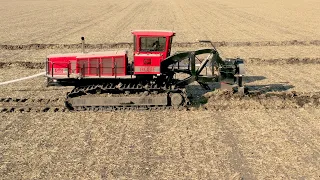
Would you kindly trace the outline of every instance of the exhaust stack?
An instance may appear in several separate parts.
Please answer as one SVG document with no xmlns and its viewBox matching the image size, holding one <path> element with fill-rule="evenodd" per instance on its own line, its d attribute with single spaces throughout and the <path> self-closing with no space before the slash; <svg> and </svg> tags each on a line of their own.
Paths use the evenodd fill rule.
<svg viewBox="0 0 320 180">
<path fill-rule="evenodd" d="M 83 37 L 81 37 L 82 43 L 82 53 L 85 53 L 85 49 L 84 51 L 85 45 L 85 38 Z"/>
</svg>

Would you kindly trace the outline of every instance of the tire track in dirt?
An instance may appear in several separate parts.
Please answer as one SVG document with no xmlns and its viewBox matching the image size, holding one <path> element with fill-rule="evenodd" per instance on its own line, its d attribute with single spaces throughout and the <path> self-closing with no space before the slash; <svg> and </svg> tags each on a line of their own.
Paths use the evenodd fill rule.
<svg viewBox="0 0 320 180">
<path fill-rule="evenodd" d="M 248 33 L 246 29 L 241 29 L 240 31 L 238 30 L 239 26 L 239 24 L 241 25 L 237 19 L 239 18 L 230 17 L 230 13 L 224 13 L 225 10 L 222 11 L 222 10 L 216 7 L 217 2 L 204 2 L 206 1 L 194 2 L 193 0 L 192 5 L 192 9 L 197 9 L 195 10 L 201 9 L 201 11 L 197 11 L 193 14 L 196 14 L 193 19 L 198 19 L 196 22 L 197 25 L 201 27 L 207 27 L 201 31 L 205 31 L 205 33 L 203 33 L 208 35 L 213 33 L 214 34 L 220 38 L 224 39 L 228 38 L 221 33 L 221 29 L 225 29 L 223 21 L 224 22 L 228 22 L 228 26 L 231 27 L 238 27 L 236 28 L 228 29 L 229 32 L 233 31 L 231 32 L 238 34 L 238 36 L 243 37 L 252 37 L 252 33 Z M 203 20 L 203 17 L 215 17 L 207 21 Z M 231 15 L 235 13 L 233 12 L 232 11 Z M 203 7 L 207 7 L 208 8 L 203 8 Z M 198 18 L 195 17 L 198 16 Z M 211 7 L 209 6 L 212 5 Z"/>
<path fill-rule="evenodd" d="M 63 99 L 59 98 L 51 99 L 46 99 L 40 98 L 36 99 L 24 98 L 0 98 L 0 113 L 9 113 L 18 112 L 22 113 L 29 112 L 63 112 L 68 111 L 66 107 L 65 107 L 63 103 Z"/>
<path fill-rule="evenodd" d="M 291 141 L 295 139 L 303 139 L 303 144 L 300 143 L 295 141 L 295 143 L 296 145 L 301 147 L 301 149 L 305 148 L 304 145 L 306 145 L 311 149 L 314 151 L 313 157 L 320 157 L 320 150 L 319 145 L 315 142 L 311 141 L 310 137 L 314 137 L 312 133 L 311 135 L 310 133 L 305 131 L 301 131 L 301 126 L 303 126 L 307 125 L 307 127 L 305 128 L 312 127 L 309 123 L 308 118 L 304 117 L 300 117 L 300 114 L 296 112 L 293 111 L 294 117 L 301 120 L 303 122 L 301 123 L 294 121 L 288 122 L 292 124 L 291 127 L 293 133 L 287 133 L 287 137 L 291 137 L 290 138 Z M 309 163 L 316 165 L 316 166 L 320 164 L 318 160 L 314 159 L 310 158 L 311 159 L 305 160 Z M 315 128 L 312 128 L 314 129 L 309 131 L 318 135 L 317 130 L 316 128 Z M 277 123 L 281 123 L 279 122 L 274 122 Z"/>
<path fill-rule="evenodd" d="M 127 12 L 125 13 L 121 13 L 121 15 L 113 15 L 110 19 L 110 16 L 108 20 L 112 22 L 119 22 L 115 24 L 113 28 L 110 28 L 110 33 L 109 33 L 113 38 L 108 40 L 114 40 L 116 43 L 117 39 L 120 39 L 123 34 L 131 35 L 128 32 L 124 33 L 122 32 L 127 31 L 128 27 L 132 27 L 132 25 L 135 21 L 137 19 L 143 19 L 144 15 L 140 13 L 142 12 L 146 12 L 148 6 L 143 2 L 133 2 L 135 3 L 131 3 L 124 7 L 122 7 L 124 8 L 118 11 L 121 12 Z M 117 31 L 113 31 L 113 29 L 117 29 Z M 132 42 L 130 46 L 131 48 L 132 44 Z M 130 14 L 130 16 L 126 15 L 129 14 Z M 142 16 L 143 17 L 138 17 L 138 16 Z"/>
<path fill-rule="evenodd" d="M 117 10 L 122 7 L 116 4 L 122 4 L 126 3 L 130 6 L 130 3 L 122 0 L 114 4 L 107 4 L 107 10 L 103 9 L 103 5 L 95 9 L 95 12 L 91 13 L 84 17 L 82 15 L 78 15 L 79 19 L 81 16 L 82 18 L 75 21 L 71 21 L 67 24 L 62 21 L 58 22 L 56 26 L 45 31 L 41 28 L 36 29 L 32 31 L 29 31 L 29 37 L 28 42 L 36 42 L 40 40 L 47 39 L 49 43 L 55 42 L 70 36 L 79 32 L 84 32 L 89 28 L 90 28 L 108 20 L 110 15 L 117 12 Z M 58 12 L 56 12 L 51 7 L 51 12 L 53 11 L 55 15 L 56 14 L 63 14 L 66 10 L 70 8 L 68 5 L 66 7 L 62 7 L 59 4 Z M 47 20 L 47 16 L 40 16 L 46 20 Z M 74 18 L 66 17 L 66 18 L 71 20 Z M 78 23 L 75 25 L 69 25 L 72 23 Z M 99 14 L 95 13 L 99 10 Z M 28 21 L 21 21 L 24 22 L 30 22 Z M 77 6 L 72 8 L 78 8 Z M 88 5 L 93 6 L 94 4 Z M 73 11 L 69 13 L 74 13 Z M 16 26 L 16 24 L 13 25 Z"/>
<path fill-rule="evenodd" d="M 244 47 L 259 46 L 257 47 L 264 46 L 320 46 L 320 40 L 305 41 L 293 40 L 291 41 L 256 41 L 248 42 L 227 42 L 223 41 L 219 42 L 212 42 L 215 47 Z M 81 43 L 77 44 L 22 44 L 18 45 L 2 44 L 0 45 L 0 49 L 5 50 L 27 50 L 50 49 L 77 49 L 81 48 Z M 110 43 L 90 44 L 86 44 L 84 48 L 90 49 L 94 49 L 117 48 L 129 48 L 133 47 L 133 42 L 120 42 L 118 43 Z M 207 47 L 212 45 L 207 43 L 195 42 L 173 42 L 172 47 Z"/>
<path fill-rule="evenodd" d="M 181 37 L 181 39 L 189 39 L 191 34 L 191 36 L 193 36 L 199 32 L 195 27 L 192 22 L 194 13 L 186 11 L 187 7 L 190 4 L 188 3 L 177 1 L 169 1 L 170 3 L 169 8 L 175 7 L 175 11 L 172 11 L 173 17 L 172 15 L 172 19 L 174 19 L 174 21 L 172 24 L 174 27 L 174 29 L 172 30 L 179 31 L 179 37 Z"/>
<path fill-rule="evenodd" d="M 266 111 L 269 115 L 270 119 L 272 123 L 279 127 L 289 127 L 288 130 L 280 129 L 281 137 L 286 137 L 289 142 L 293 145 L 294 149 L 290 150 L 294 152 L 297 151 L 305 156 L 301 158 L 300 163 L 292 164 L 292 166 L 278 165 L 278 168 L 281 168 L 281 172 L 285 174 L 289 179 L 290 175 L 284 172 L 290 172 L 290 170 L 297 171 L 297 168 L 299 168 L 299 164 L 303 162 L 305 164 L 309 164 L 309 167 L 315 166 L 317 167 L 320 163 L 314 158 L 309 157 L 319 157 L 320 151 L 317 143 L 311 140 L 311 137 L 315 137 L 313 133 L 317 131 L 307 130 L 311 127 L 308 121 L 310 119 L 301 118 L 301 114 L 296 111 L 292 111 L 292 116 L 295 119 L 291 121 L 278 121 L 279 117 L 275 118 L 272 118 L 274 114 L 272 111 Z M 286 119 L 286 116 L 281 114 L 281 119 Z M 281 157 L 281 154 L 277 153 L 277 151 L 273 152 L 278 154 L 277 157 Z M 309 152 L 312 151 L 312 154 Z"/>
<path fill-rule="evenodd" d="M 198 37 L 203 37 L 207 38 L 206 34 L 204 33 L 202 28 L 199 28 L 198 22 L 202 22 L 201 21 L 198 17 L 197 19 L 197 13 L 193 12 L 195 11 L 194 6 L 188 3 L 185 3 L 185 1 L 178 1 L 177 0 L 176 5 L 180 11 L 179 13 L 181 13 L 183 20 L 182 18 L 182 22 L 189 22 L 185 25 L 183 26 L 188 27 L 189 27 L 188 32 L 189 30 L 189 33 L 197 36 Z"/>
<path fill-rule="evenodd" d="M 287 37 L 288 39 L 299 36 L 302 39 L 309 39 L 316 35 L 316 34 L 311 31 L 308 31 L 303 28 L 298 28 L 298 26 L 294 26 L 279 22 L 267 16 L 262 16 L 256 13 L 242 9 L 237 6 L 231 6 L 226 2 L 203 0 L 205 1 L 200 1 L 193 4 L 195 10 L 202 9 L 196 13 L 202 15 L 199 17 L 209 17 L 206 19 L 202 19 L 199 23 L 200 27 L 206 27 L 207 34 L 212 34 L 214 29 L 220 29 L 220 32 L 213 33 L 222 38 L 229 38 L 227 37 L 223 37 L 224 33 L 222 31 L 226 30 L 229 32 L 238 36 L 237 38 L 249 37 L 255 39 L 274 39 L 274 37 Z"/>
<path fill-rule="evenodd" d="M 61 40 L 65 37 L 67 37 L 78 32 L 81 32 L 99 23 L 108 19 L 108 15 L 114 13 L 112 12 L 116 11 L 115 7 L 112 5 L 110 5 L 108 11 L 100 11 L 102 12 L 99 16 L 95 16 L 92 18 L 93 20 L 87 22 L 81 23 L 81 25 L 74 27 L 71 29 L 70 30 L 68 26 L 58 28 L 48 35 L 40 36 L 41 37 L 35 36 L 38 38 L 33 38 L 32 41 L 34 41 L 42 39 L 48 37 L 56 37 L 50 42 L 54 41 L 58 41 Z M 119 3 L 121 3 L 120 1 Z"/>
<path fill-rule="evenodd" d="M 100 24 L 101 26 L 101 22 L 113 22 L 118 20 L 116 19 L 120 17 L 116 15 L 116 14 L 120 12 L 126 12 L 130 14 L 128 9 L 132 7 L 133 5 L 133 3 L 129 3 L 125 1 L 119 1 L 115 4 L 112 4 L 112 5 L 108 7 L 108 11 L 101 11 L 105 13 L 100 14 L 96 17 L 92 18 L 95 20 L 92 20 L 79 27 L 76 27 L 71 30 L 67 33 L 57 33 L 57 36 L 60 36 L 54 40 L 56 42 L 60 40 L 62 40 L 66 37 L 70 37 L 71 35 L 76 34 L 80 32 L 86 32 L 85 30 L 92 28 L 95 28 L 100 29 L 99 26 Z M 121 21 L 118 22 L 125 22 L 130 21 L 125 19 Z M 121 28 L 113 28 L 122 30 L 126 28 L 123 27 Z M 119 32 L 120 31 L 115 31 L 111 33 L 116 33 L 116 36 Z M 115 5 L 117 4 L 121 4 L 121 6 Z M 133 13 L 136 12 L 140 12 L 138 11 L 133 11 Z M 120 14 L 123 16 L 126 14 Z"/>
<path fill-rule="evenodd" d="M 6 15 L 2 16 L 2 18 L 11 19 L 11 23 L 6 26 L 5 28 L 10 29 L 15 27 L 17 23 L 20 23 L 29 19 L 36 14 L 41 14 L 58 9 L 61 10 L 59 9 L 64 10 L 58 6 L 56 7 L 51 6 L 46 8 L 42 7 L 40 8 L 42 9 L 29 9 L 29 10 L 24 12 L 20 12 L 13 15 L 11 13 L 10 16 Z M 5 27 L 1 27 L 3 28 Z"/>
<path fill-rule="evenodd" d="M 159 157 L 155 151 L 156 147 L 154 147 L 154 141 L 157 139 L 159 132 L 158 128 L 160 119 L 156 118 L 154 119 L 145 119 L 145 124 L 143 128 L 142 137 L 141 135 L 142 150 L 143 154 L 141 158 L 142 160 L 140 165 L 139 163 L 141 173 L 140 173 L 144 178 L 142 179 L 150 179 L 160 163 L 162 163 Z"/>
<path fill-rule="evenodd" d="M 7 41 L 4 41 L 3 43 L 7 43 L 18 39 L 18 42 L 21 42 L 21 38 L 18 37 L 21 37 L 22 35 L 20 31 L 12 31 L 12 29 L 24 29 L 23 37 L 26 33 L 28 37 L 31 37 L 27 41 L 24 41 L 24 42 L 35 42 L 36 40 L 41 40 L 45 38 L 45 35 L 43 35 L 43 34 L 48 33 L 48 35 L 46 35 L 46 37 L 53 37 L 55 34 L 56 31 L 59 31 L 60 28 L 56 27 L 55 28 L 50 28 L 50 30 L 44 31 L 42 28 L 37 28 L 35 29 L 34 27 L 36 27 L 37 26 L 37 24 L 33 24 L 33 19 L 37 19 L 38 22 L 38 24 L 42 24 L 45 26 L 44 24 L 46 20 L 46 16 L 37 16 L 37 14 L 44 14 L 50 12 L 51 14 L 59 14 L 64 11 L 64 8 L 63 7 L 59 7 L 59 5 L 54 5 L 54 6 L 51 5 L 49 9 L 42 7 L 40 9 L 37 10 L 31 10 L 32 13 L 28 12 L 26 16 L 25 15 L 18 16 L 17 18 L 10 18 L 14 20 L 11 22 L 6 24 L 6 26 L 3 27 L 3 29 L 2 29 L 4 32 L 11 32 L 9 34 L 10 35 L 10 39 L 5 38 Z M 52 33 L 48 33 L 48 31 L 51 31 Z M 66 30 L 60 32 L 66 32 Z M 43 36 L 38 36 L 42 34 Z M 63 26 L 61 26 L 63 28 Z M 27 28 L 25 28 L 26 26 Z M 64 27 L 66 29 L 66 27 Z M 28 32 L 28 33 L 25 32 Z"/>
<path fill-rule="evenodd" d="M 273 120 L 275 119 L 274 114 L 269 111 L 265 111 L 265 113 L 270 116 L 268 116 L 268 119 L 272 125 L 272 126 L 265 125 L 265 120 L 257 119 L 256 122 L 261 125 L 264 125 L 264 127 L 260 127 L 260 130 L 270 132 L 272 128 L 273 130 L 273 134 L 272 138 L 268 138 L 266 140 L 263 138 L 264 139 L 262 144 L 266 149 L 265 153 L 262 155 L 260 155 L 260 158 L 264 159 L 264 161 L 274 161 L 274 157 L 285 158 L 287 159 L 285 160 L 290 162 L 291 158 L 287 156 L 288 154 L 283 155 L 284 149 L 281 149 L 281 145 L 279 144 L 285 144 L 285 142 L 283 139 L 279 140 L 273 138 L 286 137 L 288 130 L 286 129 L 281 129 L 284 127 L 289 127 L 287 126 L 279 126 L 279 124 L 275 121 Z M 269 169 L 277 174 L 281 173 L 280 174 L 280 176 L 289 179 L 290 175 L 288 172 L 290 172 L 290 170 L 294 169 L 294 165 L 293 165 L 289 167 L 284 164 L 277 164 L 276 167 L 277 168 L 269 167 Z M 277 141 L 277 145 L 272 145 L 270 142 L 271 139 L 275 139 L 273 141 Z M 274 131 L 274 127 L 282 127 L 275 130 Z M 269 155 L 270 157 L 270 155 L 273 157 L 268 158 L 265 157 Z M 291 147 L 290 145 L 288 148 Z M 257 148 L 258 149 L 262 147 Z"/>
<path fill-rule="evenodd" d="M 239 142 L 239 140 L 232 129 L 229 124 L 229 122 L 227 122 L 223 119 L 228 119 L 228 117 L 224 117 L 218 114 L 215 113 L 211 116 L 216 117 L 217 121 L 217 123 L 222 131 L 224 132 L 222 138 L 222 142 L 226 144 L 227 146 L 231 148 L 231 149 L 227 154 L 228 159 L 227 162 L 230 162 L 230 165 L 236 175 L 237 179 L 255 179 L 252 177 L 253 173 L 252 169 L 247 165 L 249 164 L 247 160 L 243 154 L 240 147 L 238 146 Z"/>
<path fill-rule="evenodd" d="M 258 16 L 254 13 L 250 13 L 241 9 L 235 9 L 223 3 L 215 1 L 214 3 L 210 3 L 205 1 L 201 1 L 198 8 L 206 6 L 209 7 L 204 9 L 209 14 L 216 12 L 220 12 L 211 17 L 220 17 L 224 22 L 228 22 L 231 27 L 235 27 L 233 30 L 236 34 L 253 37 L 261 37 L 261 32 L 264 32 L 266 39 L 268 34 L 272 39 L 272 36 L 279 37 L 286 35 L 293 35 L 305 38 L 312 37 L 311 32 L 306 31 L 301 28 L 291 27 L 286 25 L 282 23 L 276 22 L 275 21 L 262 16 L 262 17 Z M 265 24 L 268 24 L 268 28 L 266 28 Z M 210 9 L 210 11 L 207 10 Z"/>
</svg>

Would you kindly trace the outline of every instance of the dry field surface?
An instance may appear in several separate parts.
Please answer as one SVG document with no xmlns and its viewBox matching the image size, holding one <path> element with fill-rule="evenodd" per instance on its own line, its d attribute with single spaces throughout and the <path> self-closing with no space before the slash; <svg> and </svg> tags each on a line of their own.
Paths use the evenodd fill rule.
<svg viewBox="0 0 320 180">
<path fill-rule="evenodd" d="M 80 1 L 72 0 L 65 1 L 61 0 L 42 1 L 36 0 L 20 0 L 10 1 L 0 0 L 0 82 L 6 81 L 39 73 L 44 71 L 44 59 L 50 53 L 80 52 L 80 36 L 86 36 L 87 51 L 104 51 L 112 49 L 128 49 L 132 60 L 132 39 L 131 30 L 140 29 L 163 29 L 174 30 L 177 34 L 173 43 L 173 51 L 193 50 L 210 46 L 197 40 L 211 40 L 224 58 L 238 56 L 245 59 L 247 75 L 244 82 L 250 90 L 263 92 L 244 98 L 218 92 L 206 92 L 196 85 L 189 87 L 194 94 L 206 102 L 203 106 L 197 104 L 188 111 L 169 110 L 158 112 L 131 111 L 125 112 L 85 112 L 79 113 L 61 112 L 64 95 L 72 89 L 68 87 L 45 87 L 45 78 L 41 77 L 0 87 L 0 111 L 8 104 L 17 104 L 22 103 L 41 106 L 47 103 L 59 110 L 49 109 L 48 112 L 0 113 L 0 179 L 242 179 L 320 179 L 320 21 L 320 1 L 316 0 L 299 1 L 295 0 L 244 0 L 240 1 L 234 0 L 161 0 L 121 0 L 117 1 L 105 0 Z M 8 98 L 13 98 L 8 102 L 1 101 Z M 269 97 L 270 92 L 277 96 Z"/>
</svg>

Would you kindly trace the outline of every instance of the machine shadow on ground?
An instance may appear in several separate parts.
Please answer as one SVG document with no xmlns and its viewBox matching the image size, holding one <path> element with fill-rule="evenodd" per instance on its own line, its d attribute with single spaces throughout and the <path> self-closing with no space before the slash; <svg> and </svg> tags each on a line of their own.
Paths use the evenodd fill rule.
<svg viewBox="0 0 320 180">
<path fill-rule="evenodd" d="M 259 85 L 246 85 L 246 83 L 256 82 L 262 80 L 266 79 L 266 77 L 262 76 L 246 76 L 244 80 L 244 84 L 246 88 L 247 88 L 249 92 L 258 92 L 261 94 L 265 94 L 271 92 L 284 92 L 294 88 L 294 86 L 286 83 L 267 84 Z M 219 83 L 213 83 L 209 84 L 210 90 L 207 90 L 201 87 L 198 83 L 187 86 L 187 93 L 191 103 L 191 107 L 199 108 L 200 106 L 204 105 L 208 102 L 208 98 L 204 97 L 206 93 L 214 91 L 219 88 Z"/>
<path fill-rule="evenodd" d="M 288 90 L 294 88 L 294 86 L 286 84 L 282 84 L 278 83 L 280 84 L 274 84 L 258 85 L 249 85 L 245 86 L 247 87 L 249 91 L 258 91 L 263 94 L 265 93 L 272 92 L 283 92 Z"/>
<path fill-rule="evenodd" d="M 262 80 L 267 79 L 265 76 L 245 76 L 243 79 L 244 83 L 249 83 Z"/>
</svg>

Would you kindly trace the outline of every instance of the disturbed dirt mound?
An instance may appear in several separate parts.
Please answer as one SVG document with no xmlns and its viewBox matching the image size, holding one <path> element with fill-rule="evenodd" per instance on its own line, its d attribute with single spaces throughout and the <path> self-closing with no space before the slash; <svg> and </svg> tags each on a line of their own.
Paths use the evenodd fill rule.
<svg viewBox="0 0 320 180">
<path fill-rule="evenodd" d="M 43 69 L 45 67 L 45 63 L 43 62 L 22 62 L 16 61 L 14 62 L 0 62 L 0 68 L 6 68 L 21 67 L 29 69 Z"/>
<path fill-rule="evenodd" d="M 305 58 L 289 57 L 291 58 L 286 58 L 270 59 L 252 58 L 245 59 L 245 62 L 249 64 L 262 65 L 260 64 L 268 65 L 272 65 L 277 64 L 275 65 L 288 64 L 320 64 L 320 58 Z"/>
<path fill-rule="evenodd" d="M 270 92 L 263 94 L 260 92 L 249 92 L 247 95 L 243 96 L 229 92 L 221 91 L 213 92 L 206 93 L 203 98 L 208 102 L 204 106 L 208 109 L 220 110 L 229 109 L 278 109 L 295 108 L 320 107 L 320 92 L 310 93 L 298 93 L 293 91 L 291 92 Z"/>
<path fill-rule="evenodd" d="M 320 40 L 307 41 L 303 41 L 294 40 L 290 41 L 269 41 L 247 42 L 224 42 L 226 41 L 218 42 L 212 42 L 212 44 L 216 47 L 231 47 L 254 46 L 291 46 L 295 45 L 310 46 L 320 46 Z M 68 49 L 81 48 L 81 44 L 80 43 L 78 44 L 36 44 L 14 45 L 0 45 L 0 49 L 9 50 L 27 50 L 50 49 Z M 132 42 L 123 42 L 119 43 L 112 43 L 90 44 L 85 44 L 85 48 L 90 49 L 94 49 L 117 48 L 130 48 L 134 45 L 133 44 Z M 210 45 L 211 44 L 200 42 L 174 42 L 171 47 L 202 47 Z"/>
</svg>

